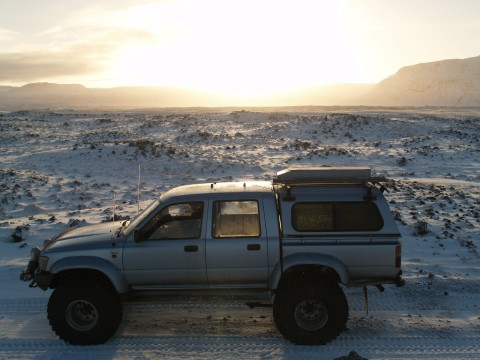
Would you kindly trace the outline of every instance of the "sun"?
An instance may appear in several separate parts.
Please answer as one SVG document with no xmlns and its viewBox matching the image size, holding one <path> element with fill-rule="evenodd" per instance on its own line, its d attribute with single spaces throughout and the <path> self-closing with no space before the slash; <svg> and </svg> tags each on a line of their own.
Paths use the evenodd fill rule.
<svg viewBox="0 0 480 360">
<path fill-rule="evenodd" d="M 324 83 L 343 82 L 356 74 L 350 63 L 353 53 L 344 31 L 341 16 L 341 1 L 295 1 L 211 1 L 181 1 L 169 3 L 169 8 L 157 8 L 169 22 L 154 21 L 145 23 L 145 28 L 159 36 L 156 42 L 132 44 L 123 50 L 113 66 L 118 77 L 123 78 L 125 83 L 139 85 L 188 87 L 238 96 L 260 96 L 307 86 L 312 86 Z M 164 11 L 170 11 L 170 17 Z"/>
</svg>

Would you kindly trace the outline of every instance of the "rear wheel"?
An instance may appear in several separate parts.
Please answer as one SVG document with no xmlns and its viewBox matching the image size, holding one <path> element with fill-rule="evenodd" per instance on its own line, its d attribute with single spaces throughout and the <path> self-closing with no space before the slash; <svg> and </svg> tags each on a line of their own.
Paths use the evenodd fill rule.
<svg viewBox="0 0 480 360">
<path fill-rule="evenodd" d="M 72 344 L 86 345 L 103 343 L 109 339 L 116 331 L 122 318 L 122 305 L 118 295 L 110 286 L 106 286 L 105 282 L 83 281 L 76 281 L 61 284 L 55 289 L 50 298 L 48 305 L 48 318 L 53 331 L 62 339 Z"/>
<path fill-rule="evenodd" d="M 300 281 L 283 287 L 275 296 L 273 312 L 275 324 L 282 335 L 287 339 L 294 343 L 301 344 L 326 344 L 338 336 L 345 328 L 346 323 L 348 319 L 348 304 L 345 295 L 338 285 L 324 280 L 312 279 Z"/>
</svg>

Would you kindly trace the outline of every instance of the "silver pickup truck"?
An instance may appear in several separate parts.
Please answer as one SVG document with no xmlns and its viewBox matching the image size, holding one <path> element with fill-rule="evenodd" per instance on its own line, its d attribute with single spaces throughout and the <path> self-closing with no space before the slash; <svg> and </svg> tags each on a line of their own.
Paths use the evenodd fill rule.
<svg viewBox="0 0 480 360">
<path fill-rule="evenodd" d="M 339 335 L 345 327 L 348 319 L 348 304 L 341 286 L 354 287 L 376 286 L 381 289 L 383 284 L 402 285 L 400 234 L 382 192 L 385 178 L 372 178 L 370 168 L 309 168 L 284 170 L 270 181 L 208 183 L 180 186 L 167 191 L 136 217 L 128 221 L 102 224 L 70 229 L 46 241 L 42 249 L 32 248 L 30 262 L 21 275 L 22 280 L 31 280 L 30 286 L 53 290 L 48 305 L 48 318 L 53 329 L 59 337 L 72 344 L 94 344 L 106 342 L 116 331 L 121 321 L 123 310 L 122 303 L 132 297 L 155 299 L 174 296 L 191 299 L 214 297 L 245 302 L 252 306 L 272 306 L 274 321 L 280 333 L 290 341 L 300 344 L 325 344 Z"/>
</svg>

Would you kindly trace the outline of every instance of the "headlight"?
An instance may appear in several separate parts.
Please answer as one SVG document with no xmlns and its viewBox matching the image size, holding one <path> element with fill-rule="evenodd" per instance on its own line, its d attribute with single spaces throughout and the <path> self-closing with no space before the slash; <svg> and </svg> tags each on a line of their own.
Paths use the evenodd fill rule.
<svg viewBox="0 0 480 360">
<path fill-rule="evenodd" d="M 46 256 L 40 256 L 38 261 L 39 263 L 39 269 L 43 271 L 44 270 L 46 270 L 48 264 L 49 258 Z"/>
</svg>

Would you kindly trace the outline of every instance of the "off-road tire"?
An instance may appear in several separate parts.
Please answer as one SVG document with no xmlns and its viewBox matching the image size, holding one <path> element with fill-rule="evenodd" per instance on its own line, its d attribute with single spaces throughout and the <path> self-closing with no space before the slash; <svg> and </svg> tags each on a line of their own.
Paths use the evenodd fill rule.
<svg viewBox="0 0 480 360">
<path fill-rule="evenodd" d="M 325 344 L 336 338 L 345 328 L 348 317 L 348 303 L 342 289 L 336 284 L 328 281 L 312 278 L 295 281 L 285 285 L 276 293 L 274 303 L 273 312 L 274 320 L 278 330 L 285 338 L 294 343 L 308 345 L 321 344 Z"/>
<path fill-rule="evenodd" d="M 90 345 L 104 343 L 116 332 L 121 321 L 123 313 L 123 309 L 122 304 L 118 295 L 111 286 L 103 281 L 85 280 L 71 281 L 60 284 L 53 292 L 49 299 L 47 312 L 49 321 L 53 330 L 60 338 L 69 343 L 79 345 Z"/>
</svg>

